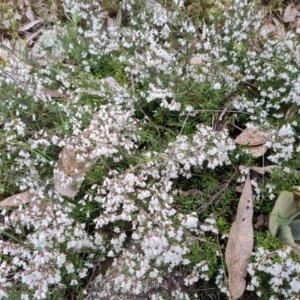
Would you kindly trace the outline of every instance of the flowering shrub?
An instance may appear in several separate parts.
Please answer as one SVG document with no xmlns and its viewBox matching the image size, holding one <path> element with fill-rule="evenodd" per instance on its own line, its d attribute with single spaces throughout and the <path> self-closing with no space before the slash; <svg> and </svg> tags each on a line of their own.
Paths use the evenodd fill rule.
<svg viewBox="0 0 300 300">
<path fill-rule="evenodd" d="M 229 9 L 214 8 L 205 23 L 189 18 L 183 10 L 183 1 L 178 1 L 167 9 L 153 5 L 151 1 L 121 1 L 115 23 L 98 3 L 89 1 L 63 0 L 64 11 L 71 21 L 55 27 L 62 50 L 57 58 L 45 48 L 39 54 L 28 51 L 22 46 L 14 47 L 7 41 L 2 48 L 8 58 L 0 68 L 1 174 L 0 191 L 2 198 L 29 190 L 30 200 L 14 209 L 6 208 L 1 210 L 0 273 L 0 297 L 19 299 L 49 299 L 74 295 L 83 297 L 93 268 L 109 258 L 116 258 L 132 240 L 140 245 L 141 251 L 135 253 L 129 252 L 122 264 L 127 271 L 114 279 L 118 288 L 138 294 L 142 291 L 144 278 L 151 277 L 162 283 L 164 274 L 185 269 L 183 281 L 187 286 L 197 284 L 196 292 L 190 293 L 179 289 L 166 296 L 157 294 L 151 299 L 197 299 L 197 292 L 209 287 L 215 296 L 228 293 L 224 254 L 227 235 L 235 214 L 238 197 L 235 192 L 236 183 L 244 180 L 244 174 L 237 171 L 239 166 L 261 164 L 261 160 L 253 158 L 246 147 L 237 147 L 234 142 L 239 127 L 260 129 L 268 138 L 265 159 L 280 166 L 272 171 L 266 182 L 253 175 L 256 215 L 271 212 L 275 194 L 298 183 L 300 177 L 295 167 L 299 161 L 299 126 L 297 120 L 300 103 L 298 94 L 300 73 L 298 30 L 279 40 L 267 32 L 265 23 L 254 5 L 245 1 L 233 1 Z M 282 296 L 291 299 L 299 294 L 298 275 L 299 257 L 289 249 L 276 251 L 281 245 L 265 233 L 257 232 L 255 250 L 248 268 L 249 278 L 248 292 L 274 299 Z M 60 168 L 69 152 L 76 161 L 69 170 Z M 65 196 L 61 190 L 73 186 L 74 196 Z M 216 124 L 221 118 L 222 112 L 228 114 L 218 130 Z M 109 75 L 118 82 L 113 85 L 107 81 Z M 42 60 L 48 62 L 41 68 L 37 62 Z"/>
</svg>

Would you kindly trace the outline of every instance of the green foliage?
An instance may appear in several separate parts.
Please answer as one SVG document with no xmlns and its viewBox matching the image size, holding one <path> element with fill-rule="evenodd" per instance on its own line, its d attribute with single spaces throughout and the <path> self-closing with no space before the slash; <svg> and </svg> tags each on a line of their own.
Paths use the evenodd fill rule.
<svg viewBox="0 0 300 300">
<path fill-rule="evenodd" d="M 88 22 L 77 13 L 65 20 L 58 36 L 66 52 L 50 66 L 45 74 L 35 63 L 28 73 L 37 73 L 45 87 L 70 93 L 72 97 L 44 99 L 36 99 L 34 93 L 28 93 L 27 85 L 34 85 L 34 80 L 19 84 L 2 81 L 0 87 L 1 130 L 0 135 L 0 197 L 4 198 L 19 192 L 21 181 L 34 169 L 38 175 L 38 184 L 48 189 L 61 150 L 66 144 L 42 144 L 32 148 L 32 143 L 40 138 L 43 131 L 46 137 L 58 136 L 60 140 L 66 141 L 74 135 L 74 123 L 79 131 L 87 128 L 101 107 L 123 98 L 105 85 L 106 95 L 91 95 L 89 91 L 99 91 L 101 85 L 100 80 L 110 76 L 129 91 L 126 99 L 133 102 L 134 119 L 138 125 L 136 147 L 129 155 L 121 146 L 117 159 L 113 154 L 94 161 L 75 199 L 60 198 L 57 202 L 68 211 L 72 221 L 68 233 L 68 239 L 72 239 L 72 225 L 85 224 L 84 232 L 92 236 L 99 232 L 104 238 L 107 249 L 99 251 L 92 249 L 68 250 L 67 242 L 57 245 L 78 270 L 84 266 L 85 261 L 97 263 L 87 255 L 93 253 L 104 257 L 113 247 L 110 242 L 112 238 L 118 238 L 119 232 L 126 233 L 125 245 L 132 234 L 132 221 L 116 220 L 98 230 L 94 221 L 105 212 L 102 204 L 95 199 L 106 178 L 112 181 L 127 173 L 137 174 L 145 165 L 151 167 L 151 163 L 163 164 L 173 157 L 165 157 L 163 153 L 180 136 L 186 136 L 191 144 L 199 123 L 214 128 L 222 110 L 232 108 L 232 99 L 237 95 L 245 96 L 244 100 L 253 103 L 253 113 L 249 115 L 247 105 L 238 111 L 230 111 L 226 117 L 226 127 L 232 140 L 240 133 L 239 127 L 244 128 L 246 123 L 252 122 L 275 134 L 287 123 L 286 118 L 276 118 L 272 115 L 278 113 L 286 114 L 292 103 L 281 103 L 281 98 L 287 96 L 288 91 L 265 100 L 262 91 L 270 92 L 280 86 L 292 86 L 281 78 L 280 74 L 286 73 L 290 80 L 296 80 L 299 72 L 286 71 L 286 58 L 279 55 L 275 60 L 258 56 L 265 50 L 261 41 L 255 41 L 257 33 L 253 31 L 245 41 L 230 40 L 227 44 L 222 40 L 226 19 L 221 8 L 214 7 L 213 1 L 186 1 L 185 8 L 179 9 L 167 0 L 164 5 L 180 14 L 177 23 L 169 24 L 172 32 L 166 42 L 162 36 L 157 37 L 157 44 L 170 43 L 167 53 L 178 53 L 171 72 L 166 72 L 152 66 L 145 70 L 145 77 L 139 77 L 127 70 L 133 68 L 137 74 L 146 65 L 136 60 L 132 65 L 131 58 L 149 51 L 148 61 L 157 59 L 158 55 L 150 46 L 151 41 L 135 42 L 127 49 L 124 45 L 104 53 L 90 54 L 89 47 L 93 41 L 78 34 L 79 28 L 88 29 Z M 200 224 L 214 214 L 220 235 L 227 235 L 235 218 L 239 195 L 235 190 L 240 173 L 238 169 L 241 164 L 247 167 L 263 164 L 262 160 L 255 158 L 245 151 L 249 146 L 238 146 L 229 155 L 230 164 L 215 168 L 209 168 L 207 159 L 200 167 L 191 167 L 190 177 L 180 174 L 172 180 L 172 189 L 169 193 L 174 199 L 169 209 L 176 209 L 176 214 L 169 219 L 177 226 L 181 226 L 177 216 L 186 216 L 195 212 Z M 294 151 L 290 159 L 278 162 L 283 166 L 263 176 L 252 176 L 258 184 L 255 208 L 257 213 L 270 214 L 270 234 L 265 231 L 255 231 L 255 250 L 262 248 L 274 251 L 282 247 L 278 239 L 293 246 L 300 242 L 300 214 L 293 195 L 290 191 L 292 186 L 298 185 L 300 178 L 297 166 L 300 161 L 299 153 Z M 223 257 L 226 241 L 210 231 L 204 233 L 194 232 L 187 257 L 190 261 L 190 269 L 205 259 L 209 267 L 207 290 L 214 288 L 216 275 L 223 266 Z M 131 14 L 136 16 L 135 24 L 130 24 L 127 9 L 121 9 L 121 3 L 114 1 L 103 1 L 102 5 L 110 17 L 121 19 L 122 26 L 133 31 L 150 25 L 142 19 L 141 11 L 146 4 L 142 1 L 134 1 Z M 203 48 L 196 49 L 192 34 L 184 30 L 182 24 L 190 21 L 195 25 L 197 38 L 204 34 L 204 25 L 215 27 L 214 41 L 222 51 L 224 61 L 220 62 Z M 87 282 L 75 274 L 70 274 L 64 268 L 62 283 L 66 285 L 59 291 L 47 295 L 48 299 L 81 299 Z M 147 101 L 146 96 L 152 93 L 153 86 L 169 91 L 174 96 L 163 99 L 169 104 L 173 100 L 180 104 L 180 110 L 172 110 L 162 104 L 160 97 Z M 6 238 L 22 244 L 26 234 L 34 234 L 36 229 L 29 225 L 20 227 L 20 236 L 13 231 L 1 232 Z M 138 199 L 139 188 L 135 183 L 130 192 L 123 193 L 148 215 L 147 206 L 149 199 Z M 8 139 L 15 134 L 16 127 L 12 126 L 9 130 L 2 130 L 4 125 L 19 118 L 26 124 L 25 134 Z M 274 67 L 275 78 L 246 80 L 244 76 L 252 72 L 257 76 L 264 75 L 262 70 L 270 65 Z M 210 57 L 192 71 L 189 62 L 195 52 L 206 54 Z M 273 277 L 269 274 L 258 272 L 263 292 L 268 296 L 273 292 L 264 285 Z M 10 295 L 10 299 L 20 299 L 24 286 L 15 286 Z M 18 25 L 11 15 L 11 36 L 16 39 L 18 34 Z M 152 188 L 157 182 L 156 177 L 148 175 L 144 182 Z M 19 165 L 21 151 L 27 152 L 29 163 Z M 295 133 L 295 144 L 299 142 L 299 124 L 292 126 Z M 281 153 L 277 146 L 268 150 L 265 156 Z M 275 10 L 282 5 L 281 1 L 267 1 Z M 282 191 L 274 207 L 270 197 Z M 252 68 L 252 61 L 248 58 L 250 51 L 257 51 Z M 285 145 L 286 136 L 272 142 Z M 240 65 L 239 71 L 231 71 L 230 65 Z M 182 169 L 186 156 L 175 166 Z M 293 123 L 298 121 L 296 113 L 288 122 Z M 9 63 L 0 61 L 0 68 L 4 69 Z M 156 24 L 152 29 L 161 32 L 160 25 Z M 238 29 L 233 27 L 229 34 L 230 38 Z M 11 256 L 2 257 L 7 262 L 13 261 Z M 192 114 L 184 111 L 187 107 L 192 107 Z M 39 250 L 50 245 L 41 243 Z M 121 204 L 115 213 L 123 212 Z M 213 141 L 208 138 L 204 142 L 210 145 Z M 132 216 L 132 220 L 137 221 L 136 211 Z M 72 280 L 78 280 L 78 285 L 71 284 Z M 122 132 L 117 135 L 117 140 L 123 137 Z M 180 39 L 186 41 L 186 45 L 181 45 Z M 20 106 L 20 98 L 23 104 L 26 109 Z M 152 152 L 151 158 L 144 155 Z M 64 79 L 58 78 L 61 74 L 65 75 Z M 74 93 L 77 88 L 84 91 Z M 122 107 L 128 107 L 125 100 Z"/>
<path fill-rule="evenodd" d="M 300 212 L 298 207 L 294 199 L 294 194 L 290 192 L 284 191 L 279 195 L 269 219 L 269 227 L 270 233 L 274 236 L 278 237 L 283 243 L 287 243 L 295 247 L 300 249 L 300 247 L 295 242 L 295 240 L 299 240 L 300 233 L 299 221 Z"/>
</svg>

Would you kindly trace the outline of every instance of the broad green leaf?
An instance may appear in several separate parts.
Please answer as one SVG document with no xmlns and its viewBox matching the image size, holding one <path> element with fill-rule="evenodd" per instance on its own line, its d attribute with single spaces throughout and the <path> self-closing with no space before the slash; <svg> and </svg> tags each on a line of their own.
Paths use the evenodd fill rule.
<svg viewBox="0 0 300 300">
<path fill-rule="evenodd" d="M 274 236 L 277 236 L 277 232 L 279 228 L 280 224 L 281 223 L 277 220 L 283 219 L 287 219 L 288 223 L 292 221 L 299 213 L 298 207 L 295 202 L 293 193 L 285 191 L 283 191 L 279 196 L 277 200 L 270 216 L 269 223 L 269 229 L 270 233 Z"/>
<path fill-rule="evenodd" d="M 300 220 L 298 219 L 296 219 L 292 221 L 289 225 L 291 229 L 292 234 L 295 241 L 300 241 Z"/>
</svg>

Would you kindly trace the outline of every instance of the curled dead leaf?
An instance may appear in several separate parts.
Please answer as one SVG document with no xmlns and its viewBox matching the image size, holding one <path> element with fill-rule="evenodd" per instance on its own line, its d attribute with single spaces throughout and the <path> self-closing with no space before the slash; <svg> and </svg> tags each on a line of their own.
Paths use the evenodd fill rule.
<svg viewBox="0 0 300 300">
<path fill-rule="evenodd" d="M 244 185 L 240 185 L 235 187 L 235 191 L 239 193 L 242 193 L 244 188 Z"/>
<path fill-rule="evenodd" d="M 283 22 L 287 23 L 294 22 L 295 22 L 296 18 L 298 15 L 298 10 L 292 6 L 294 5 L 292 4 L 291 4 L 287 6 L 284 12 L 283 17 Z"/>
<path fill-rule="evenodd" d="M 104 97 L 105 95 L 105 93 L 103 91 L 99 90 L 94 90 L 88 89 L 78 88 L 73 92 L 78 93 L 86 93 L 90 95 L 96 95 L 94 96 Z M 100 80 L 100 84 L 101 83 L 107 84 L 111 89 L 116 89 L 120 87 L 120 86 L 116 80 L 112 77 L 107 77 L 105 78 Z"/>
<path fill-rule="evenodd" d="M 86 173 L 89 167 L 88 164 L 88 159 L 79 159 L 78 156 L 79 152 L 72 149 L 72 144 L 80 143 L 81 135 L 72 140 L 71 144 L 67 146 L 61 151 L 58 162 L 58 167 L 54 173 L 54 184 L 55 190 L 59 193 L 64 196 L 71 197 L 71 198 L 75 197 L 78 192 L 83 181 Z"/>
<path fill-rule="evenodd" d="M 33 22 L 35 19 L 34 13 L 30 5 L 27 9 L 25 14 L 28 19 Z"/>
<path fill-rule="evenodd" d="M 190 63 L 190 64 L 195 65 L 200 65 L 204 62 L 203 61 L 202 57 L 198 56 L 195 56 L 191 58 Z"/>
<path fill-rule="evenodd" d="M 186 196 L 191 195 L 195 196 L 198 195 L 205 195 L 205 193 L 204 193 L 198 189 L 189 189 L 191 190 L 183 191 L 182 190 L 182 195 Z"/>
<path fill-rule="evenodd" d="M 52 98 L 59 98 L 66 99 L 70 96 L 69 95 L 61 93 L 56 90 L 52 89 L 48 89 L 48 88 L 44 90 L 46 95 L 50 96 Z"/>
<path fill-rule="evenodd" d="M 246 280 L 245 280 L 247 273 L 248 261 L 252 253 L 253 245 L 253 231 L 252 218 L 253 214 L 252 191 L 250 180 L 250 175 L 248 174 L 238 206 L 236 220 L 234 221 L 230 230 L 229 237 L 225 253 L 225 258 L 228 269 L 229 277 L 229 288 L 232 299 L 238 299 L 243 295 L 246 285 Z"/>
<path fill-rule="evenodd" d="M 256 146 L 253 146 L 248 149 L 252 155 L 252 156 L 256 158 L 260 157 L 264 155 L 268 149 L 265 145 L 260 145 Z"/>
<path fill-rule="evenodd" d="M 37 61 L 36 59 L 37 64 L 39 64 L 41 66 L 47 66 L 48 64 L 48 62 L 47 61 L 42 59 L 38 59 Z"/>
<path fill-rule="evenodd" d="M 250 128 L 246 128 L 234 141 L 236 144 L 245 145 L 255 146 L 263 144 L 267 141 L 267 138 L 258 131 Z"/>
<path fill-rule="evenodd" d="M 275 38 L 280 41 L 284 40 L 286 35 L 285 34 L 285 30 L 283 25 L 278 19 L 274 18 L 272 18 L 275 25 L 276 29 L 274 33 Z"/>
<path fill-rule="evenodd" d="M 293 106 L 291 106 L 287 111 L 285 116 L 286 120 L 288 118 L 294 117 L 296 113 L 296 108 Z"/>
<path fill-rule="evenodd" d="M 7 61 L 8 59 L 7 55 L 5 55 L 5 54 L 0 52 L 0 61 L 3 60 L 3 61 Z"/>
<path fill-rule="evenodd" d="M 39 19 L 40 20 L 35 20 L 28 23 L 20 27 L 19 28 L 18 30 L 19 32 L 26 31 L 35 26 L 38 24 L 43 23 L 43 20 Z"/>
<path fill-rule="evenodd" d="M 272 169 L 280 167 L 281 166 L 275 165 L 269 165 L 264 167 L 252 166 L 251 169 L 252 170 L 260 174 L 265 174 L 265 172 L 270 172 Z"/>
<path fill-rule="evenodd" d="M 30 193 L 27 191 L 6 198 L 0 202 L 0 208 L 11 207 L 22 205 L 28 203 L 30 200 Z"/>
<path fill-rule="evenodd" d="M 268 223 L 269 221 L 268 216 L 262 214 L 258 216 L 257 219 L 256 223 L 252 226 L 257 230 L 258 230 L 262 228 L 268 228 Z"/>
<path fill-rule="evenodd" d="M 11 214 L 11 220 L 17 221 L 21 221 L 24 217 L 24 215 L 29 216 L 27 217 L 34 216 L 38 213 L 43 214 L 46 212 L 48 205 L 49 204 L 45 201 L 40 201 L 37 194 L 30 194 L 29 197 L 30 201 L 28 205 L 24 208 L 20 210 L 14 210 Z"/>
</svg>

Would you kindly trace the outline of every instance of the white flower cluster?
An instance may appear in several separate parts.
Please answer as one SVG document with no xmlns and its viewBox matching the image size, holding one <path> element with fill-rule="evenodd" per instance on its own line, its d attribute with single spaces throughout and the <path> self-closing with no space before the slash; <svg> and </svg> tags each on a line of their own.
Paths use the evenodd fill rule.
<svg viewBox="0 0 300 300">
<path fill-rule="evenodd" d="M 291 258 L 292 254 L 292 249 L 289 247 L 283 250 L 279 250 L 275 253 L 271 253 L 266 249 L 260 248 L 253 254 L 255 258 L 255 262 L 248 265 L 248 272 L 251 277 L 251 283 L 247 287 L 248 290 L 256 291 L 257 295 L 260 296 L 263 294 L 263 290 L 265 286 L 261 287 L 258 276 L 262 273 L 264 273 L 272 276 L 268 283 L 272 292 L 273 290 L 273 295 L 270 295 L 270 299 L 278 299 L 278 297 L 283 297 L 286 299 L 297 299 L 300 291 L 300 281 L 299 277 L 300 267 L 300 262 L 295 262 L 295 260 Z"/>
<path fill-rule="evenodd" d="M 299 138 L 296 134 L 297 121 L 289 121 L 283 114 L 291 104 L 298 112 L 300 105 L 300 83 L 299 58 L 286 48 L 298 45 L 295 36 L 287 34 L 286 41 L 274 41 L 265 31 L 258 16 L 247 1 L 234 0 L 223 16 L 221 33 L 217 25 L 201 25 L 201 32 L 191 21 L 179 15 L 184 1 L 174 1 L 176 9 L 155 9 L 148 3 L 144 6 L 138 1 L 122 1 L 121 6 L 127 24 L 119 28 L 115 24 L 107 28 L 110 18 L 96 1 L 63 0 L 65 13 L 72 16 L 71 32 L 65 29 L 60 32 L 62 38 L 69 41 L 63 58 L 67 61 L 76 55 L 75 64 L 67 66 L 46 67 L 39 71 L 24 63 L 22 54 L 11 55 L 5 66 L 0 68 L 0 94 L 9 90 L 1 104 L 1 133 L 6 144 L 1 147 L 1 162 L 8 161 L 10 171 L 3 180 L 22 191 L 28 190 L 32 196 L 29 203 L 11 211 L 1 210 L 1 229 L 4 233 L 9 229 L 22 239 L 0 241 L 0 254 L 5 257 L 0 264 L 0 298 L 5 298 L 12 285 L 11 277 L 26 286 L 31 293 L 22 293 L 22 299 L 45 299 L 66 283 L 75 287 L 94 265 L 96 253 L 102 259 L 109 257 L 117 258 L 122 251 L 123 262 L 119 262 L 130 275 L 121 274 L 115 278 L 115 287 L 138 295 L 143 289 L 143 279 L 149 277 L 162 284 L 165 274 L 172 274 L 181 267 L 190 270 L 183 279 L 184 284 L 190 287 L 200 280 L 208 281 L 209 257 L 194 263 L 188 258 L 194 241 L 205 242 L 200 236 L 209 235 L 217 238 L 219 232 L 214 215 L 209 213 L 202 220 L 197 209 L 182 213 L 175 198 L 180 194 L 180 180 L 193 179 L 194 173 L 215 172 L 221 167 L 231 167 L 231 154 L 236 148 L 228 130 L 218 132 L 210 126 L 198 122 L 200 113 L 193 108 L 209 105 L 214 99 L 203 98 L 199 92 L 207 88 L 213 96 L 233 100 L 225 102 L 238 112 L 250 114 L 253 128 L 261 128 L 272 136 L 265 145 L 273 152 L 268 158 L 275 163 L 290 161 L 298 150 L 294 145 Z M 268 250 L 259 249 L 248 269 L 251 279 L 248 289 L 260 293 L 259 272 L 272 275 L 269 284 L 275 295 L 291 299 L 299 294 L 299 263 L 291 258 L 290 250 L 278 252 L 277 260 L 272 259 Z M 73 170 L 77 174 L 92 167 L 102 168 L 96 178 L 87 178 L 84 171 L 77 182 L 58 167 L 57 157 L 53 154 L 59 147 L 75 152 L 76 160 L 84 167 Z M 122 67 L 115 72 L 128 85 L 114 87 L 93 78 L 103 59 L 107 59 L 113 64 L 116 60 Z M 65 185 L 86 182 L 75 201 L 62 197 L 53 186 L 53 167 L 55 175 L 61 174 Z M 143 135 L 148 127 L 155 128 L 160 138 L 160 152 L 142 145 Z M 173 131 L 161 116 L 162 112 L 172 116 L 181 127 L 172 138 L 165 139 L 163 132 L 172 135 Z M 220 291 L 228 294 L 224 271 L 220 269 L 215 279 Z M 261 32 L 262 45 L 244 46 L 254 31 Z M 170 295 L 176 299 L 189 299 L 189 295 L 179 288 Z M 58 86 L 58 98 L 50 96 L 48 86 Z M 129 239 L 138 245 L 135 252 L 125 249 Z M 191 55 L 202 60 L 200 65 L 190 64 Z M 273 197 L 274 183 L 265 186 Z M 195 87 L 197 91 L 190 98 L 185 95 Z M 257 182 L 252 180 L 257 196 L 260 191 Z M 277 128 L 269 123 L 267 118 L 275 118 Z M 175 47 L 168 41 L 172 39 L 176 27 Z M 283 73 L 275 68 L 276 63 L 283 65 Z M 164 299 L 159 295 L 149 295 L 154 299 Z M 157 128 L 152 119 L 159 118 Z M 82 215 L 88 218 L 88 222 L 81 221 Z M 46 168 L 51 169 L 51 174 L 45 175 Z M 131 230 L 125 230 L 120 224 L 128 226 Z M 91 234 L 88 224 L 95 228 Z M 69 38 L 76 35 L 76 43 Z M 233 159 L 238 162 L 239 154 Z M 251 172 L 248 167 L 243 173 Z M 87 73 L 81 77 L 82 70 Z M 239 92 L 237 97 L 230 96 Z"/>
</svg>

